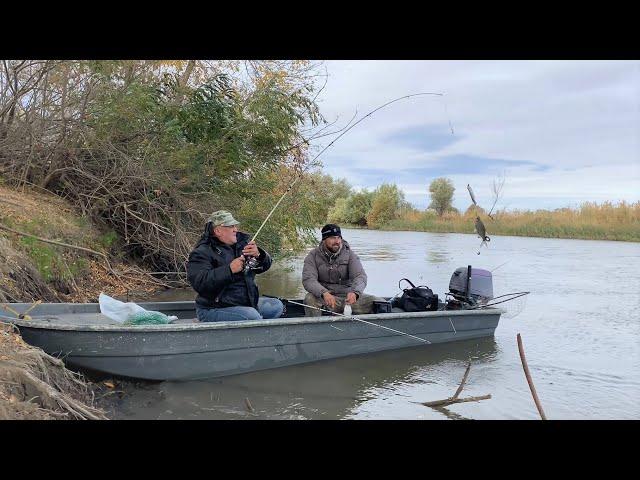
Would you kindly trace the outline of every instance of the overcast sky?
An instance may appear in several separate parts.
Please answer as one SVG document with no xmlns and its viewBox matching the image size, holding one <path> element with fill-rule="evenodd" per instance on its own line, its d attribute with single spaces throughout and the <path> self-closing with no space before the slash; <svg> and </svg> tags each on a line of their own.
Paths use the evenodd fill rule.
<svg viewBox="0 0 640 480">
<path fill-rule="evenodd" d="M 356 188 L 373 188 L 384 182 L 395 183 L 405 192 L 405 197 L 419 209 L 429 204 L 428 185 L 433 179 L 444 176 L 452 180 L 455 187 L 454 206 L 464 211 L 471 203 L 465 185 L 471 184 L 479 204 L 488 209 L 492 202 L 491 182 L 501 174 L 506 178 L 500 208 L 523 209 L 574 207 L 585 201 L 640 201 L 640 61 L 468 61 L 326 61 L 328 81 L 318 100 L 321 111 L 328 121 L 338 120 L 338 125 L 344 125 L 358 112 L 357 119 L 392 99 L 418 92 L 444 93 L 444 96 L 420 96 L 399 101 L 375 113 L 348 132 L 320 157 L 326 173 L 345 179 Z"/>
</svg>

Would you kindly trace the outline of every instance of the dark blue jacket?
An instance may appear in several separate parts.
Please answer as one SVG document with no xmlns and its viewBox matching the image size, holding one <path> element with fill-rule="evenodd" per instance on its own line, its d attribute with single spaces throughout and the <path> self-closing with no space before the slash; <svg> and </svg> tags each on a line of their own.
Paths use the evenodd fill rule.
<svg viewBox="0 0 640 480">
<path fill-rule="evenodd" d="M 207 228 L 191 253 L 187 265 L 187 277 L 190 284 L 198 294 L 196 301 L 198 306 L 206 308 L 220 308 L 232 306 L 248 306 L 256 308 L 259 296 L 258 288 L 255 282 L 255 275 L 266 271 L 271 267 L 272 259 L 267 252 L 259 248 L 260 255 L 258 259 L 260 268 L 246 272 L 231 273 L 230 264 L 232 260 L 242 255 L 242 250 L 250 240 L 249 234 L 237 232 L 237 243 L 231 246 L 221 243 Z"/>
</svg>

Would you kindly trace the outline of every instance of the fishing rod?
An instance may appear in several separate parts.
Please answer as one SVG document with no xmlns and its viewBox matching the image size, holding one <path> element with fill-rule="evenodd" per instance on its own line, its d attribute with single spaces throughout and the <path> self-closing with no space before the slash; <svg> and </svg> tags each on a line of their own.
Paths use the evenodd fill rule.
<svg viewBox="0 0 640 480">
<path fill-rule="evenodd" d="M 431 95 L 443 97 L 445 93 L 431 92 L 421 92 L 400 97 L 390 101 L 376 108 L 367 114 L 347 128 L 324 148 L 309 162 L 307 166 L 298 173 L 293 181 L 287 188 L 267 216 L 251 239 L 250 242 L 256 239 L 267 222 L 288 193 L 292 190 L 296 183 L 300 180 L 307 169 L 314 164 L 315 160 L 350 130 L 377 111 L 389 105 L 401 100 L 413 97 L 420 96 Z M 244 270 L 247 271 L 258 267 L 258 260 L 254 257 L 245 257 L 245 263 Z M 451 130 L 453 135 L 453 126 Z M 446 103 L 445 108 L 446 111 Z"/>
<path fill-rule="evenodd" d="M 310 308 L 335 315 L 341 316 L 347 318 L 384 329 L 419 340 L 419 341 L 425 343 L 430 344 L 433 343 L 429 341 L 416 336 L 387 327 L 363 320 L 351 315 L 346 315 L 335 312 L 306 304 L 293 301 L 287 299 L 287 303 L 290 303 Z"/>
<path fill-rule="evenodd" d="M 519 298 L 526 295 L 530 294 L 529 290 L 522 292 L 517 292 L 509 293 L 495 297 L 494 297 L 489 301 L 485 304 L 476 305 L 468 308 L 468 310 L 481 309 L 489 307 Z M 496 302 L 493 300 L 510 296 L 510 298 Z"/>
<path fill-rule="evenodd" d="M 291 183 L 267 216 L 251 240 L 254 241 L 257 237 L 266 223 L 285 197 L 291 190 L 296 183 L 301 179 L 304 172 L 312 165 L 315 160 L 350 130 L 377 111 L 391 104 L 401 100 L 417 96 L 434 95 L 443 97 L 445 93 L 427 92 L 422 92 L 420 93 L 412 94 L 403 96 L 390 101 L 378 107 L 367 114 L 345 130 L 316 155 L 309 163 L 296 177 L 292 183 Z M 453 128 L 451 127 L 452 135 L 453 133 Z"/>
</svg>

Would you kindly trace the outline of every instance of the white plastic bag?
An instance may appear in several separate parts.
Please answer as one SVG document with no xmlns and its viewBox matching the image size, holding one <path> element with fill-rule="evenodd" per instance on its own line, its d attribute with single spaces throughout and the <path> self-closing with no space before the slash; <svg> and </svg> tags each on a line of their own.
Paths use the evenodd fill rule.
<svg viewBox="0 0 640 480">
<path fill-rule="evenodd" d="M 124 323 L 132 314 L 145 312 L 147 310 L 132 302 L 126 303 L 115 299 L 103 293 L 99 294 L 99 304 L 101 313 L 113 320 L 119 323 Z"/>
<path fill-rule="evenodd" d="M 160 312 L 151 312 L 146 310 L 133 302 L 128 302 L 126 303 L 115 299 L 103 293 L 99 294 L 99 300 L 100 310 L 102 314 L 115 321 L 122 324 L 133 318 L 140 318 L 140 314 L 149 314 L 153 313 L 163 315 L 167 318 L 166 323 L 169 323 L 178 318 L 174 316 L 168 316 L 168 317 Z"/>
</svg>

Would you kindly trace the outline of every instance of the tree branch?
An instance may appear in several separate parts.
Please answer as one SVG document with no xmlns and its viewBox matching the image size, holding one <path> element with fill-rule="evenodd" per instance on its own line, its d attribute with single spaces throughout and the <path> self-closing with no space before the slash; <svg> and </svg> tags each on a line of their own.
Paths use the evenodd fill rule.
<svg viewBox="0 0 640 480">
<path fill-rule="evenodd" d="M 542 420 L 546 420 L 547 419 L 543 410 L 535 389 L 529 370 L 526 360 L 520 333 L 517 333 L 517 342 L 521 360 L 527 381 L 533 397 L 534 401 Z"/>
</svg>

